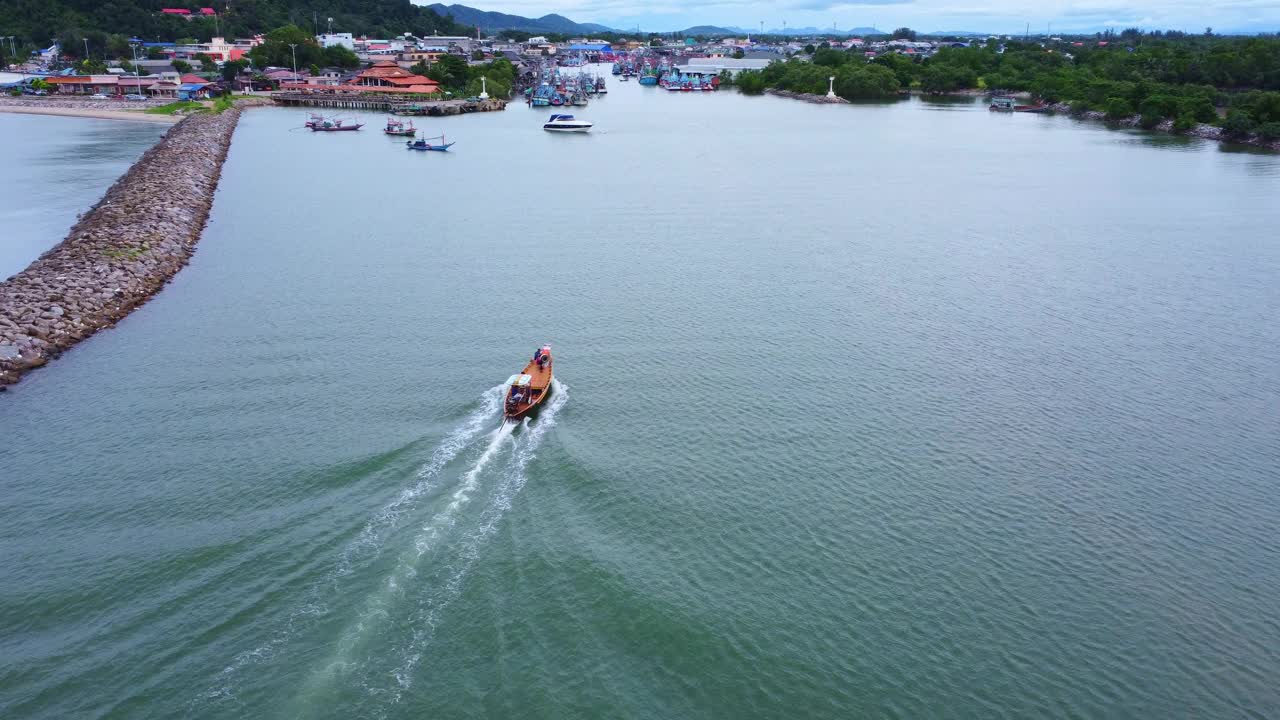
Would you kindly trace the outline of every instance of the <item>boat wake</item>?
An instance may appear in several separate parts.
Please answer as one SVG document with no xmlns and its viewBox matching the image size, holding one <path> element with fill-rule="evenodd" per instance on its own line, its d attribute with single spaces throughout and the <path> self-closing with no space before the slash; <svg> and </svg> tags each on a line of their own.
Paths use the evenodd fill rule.
<svg viewBox="0 0 1280 720">
<path fill-rule="evenodd" d="M 393 706 L 411 685 L 415 671 L 420 665 L 444 609 L 461 594 L 466 579 L 485 546 L 527 481 L 527 466 L 534 458 L 544 436 L 556 423 L 558 413 L 568 399 L 569 387 L 557 381 L 552 381 L 553 394 L 537 418 L 518 422 L 523 431 L 513 439 L 513 452 L 476 524 L 455 543 L 456 553 L 443 563 L 442 582 L 435 587 L 423 588 L 409 619 L 409 625 L 413 630 L 398 650 L 388 654 L 399 659 L 398 665 L 390 672 L 396 684 L 390 688 L 371 687 L 367 682 L 364 687 L 372 696 L 388 699 Z M 479 460 L 473 470 L 477 474 L 483 466 Z M 514 428 L 518 423 L 507 423 L 503 429 Z"/>
<path fill-rule="evenodd" d="M 332 569 L 310 587 L 302 600 L 288 615 L 281 625 L 256 647 L 238 654 L 218 675 L 215 685 L 193 699 L 192 706 L 234 698 L 238 678 L 248 668 L 268 661 L 280 653 L 291 640 L 328 613 L 326 598 L 337 592 L 337 583 L 356 568 L 365 566 L 382 554 L 389 538 L 418 506 L 420 500 L 436 488 L 442 471 L 472 445 L 500 413 L 506 386 L 501 384 L 484 391 L 474 409 L 442 439 L 429 460 L 418 470 L 414 481 L 368 520 L 355 538 L 342 549 Z M 496 434 L 482 458 L 486 463 L 505 437 L 509 437 L 514 427 L 508 429 L 504 426 Z"/>
</svg>

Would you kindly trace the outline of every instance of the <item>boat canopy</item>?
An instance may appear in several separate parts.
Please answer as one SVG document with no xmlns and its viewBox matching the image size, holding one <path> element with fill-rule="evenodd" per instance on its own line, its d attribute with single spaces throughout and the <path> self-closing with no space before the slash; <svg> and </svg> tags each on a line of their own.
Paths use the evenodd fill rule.
<svg viewBox="0 0 1280 720">
<path fill-rule="evenodd" d="M 517 387 L 526 387 L 530 385 L 533 376 L 526 374 L 520 374 L 515 376 L 512 384 Z"/>
<path fill-rule="evenodd" d="M 574 116 L 566 114 L 554 114 L 550 116 L 549 122 L 554 122 L 560 120 L 566 121 L 570 121 L 574 120 Z"/>
</svg>

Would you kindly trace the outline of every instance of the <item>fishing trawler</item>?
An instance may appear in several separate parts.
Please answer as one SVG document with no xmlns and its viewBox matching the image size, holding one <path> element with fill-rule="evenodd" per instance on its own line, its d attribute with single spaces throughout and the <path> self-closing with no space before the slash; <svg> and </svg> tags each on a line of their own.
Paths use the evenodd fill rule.
<svg viewBox="0 0 1280 720">
<path fill-rule="evenodd" d="M 318 123 L 307 125 L 314 132 L 358 131 L 364 126 L 363 123 L 344 124 L 345 120 L 339 119 L 331 120 L 325 119 Z"/>
<path fill-rule="evenodd" d="M 553 364 L 550 345 L 545 345 L 536 351 L 532 359 L 520 374 L 512 376 L 507 383 L 508 388 L 504 404 L 504 417 L 510 421 L 517 420 L 525 416 L 550 395 L 553 378 Z"/>
<path fill-rule="evenodd" d="M 388 118 L 384 133 L 389 136 L 416 137 L 416 129 L 411 120 L 406 126 L 404 122 L 394 118 Z"/>
<path fill-rule="evenodd" d="M 446 142 L 443 133 L 442 135 L 430 138 L 419 139 L 406 142 L 406 148 L 410 150 L 425 151 L 446 152 L 456 143 L 450 142 Z"/>
</svg>

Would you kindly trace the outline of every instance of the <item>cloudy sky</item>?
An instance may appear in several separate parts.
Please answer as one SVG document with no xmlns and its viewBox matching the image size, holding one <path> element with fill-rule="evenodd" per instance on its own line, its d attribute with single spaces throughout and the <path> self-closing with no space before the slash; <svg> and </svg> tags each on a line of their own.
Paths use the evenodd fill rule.
<svg viewBox="0 0 1280 720">
<path fill-rule="evenodd" d="M 924 31 L 955 30 L 1022 32 L 1028 22 L 1034 31 L 1043 31 L 1050 22 L 1055 30 L 1089 30 L 1138 26 L 1150 29 L 1177 29 L 1199 32 L 1210 26 L 1217 31 L 1280 31 L 1280 0 L 1039 0 L 782 0 L 773 3 L 756 0 L 711 0 L 688 2 L 671 0 L 447 0 L 483 9 L 535 17 L 554 12 L 579 22 L 597 22 L 616 27 L 640 27 L 645 30 L 670 30 L 705 24 L 758 27 L 762 20 L 766 27 L 830 27 L 834 21 L 839 27 L 873 26 L 887 30 L 904 25 Z"/>
</svg>

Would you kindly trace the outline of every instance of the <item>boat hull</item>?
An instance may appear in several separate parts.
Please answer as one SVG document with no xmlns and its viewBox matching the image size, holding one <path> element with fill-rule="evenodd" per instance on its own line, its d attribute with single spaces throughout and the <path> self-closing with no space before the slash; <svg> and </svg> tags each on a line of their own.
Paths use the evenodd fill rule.
<svg viewBox="0 0 1280 720">
<path fill-rule="evenodd" d="M 541 367 L 535 362 L 530 361 L 521 373 L 529 378 L 528 384 L 519 388 L 515 385 L 509 386 L 503 405 L 504 418 L 509 421 L 516 421 L 529 416 L 541 405 L 552 392 L 554 376 L 553 372 L 554 358 L 550 356 L 545 366 Z M 518 389 L 522 396 L 521 402 L 513 402 L 513 395 Z"/>
<path fill-rule="evenodd" d="M 592 126 L 552 126 L 544 125 L 543 129 L 549 132 L 566 133 L 586 133 L 590 132 Z"/>
</svg>

